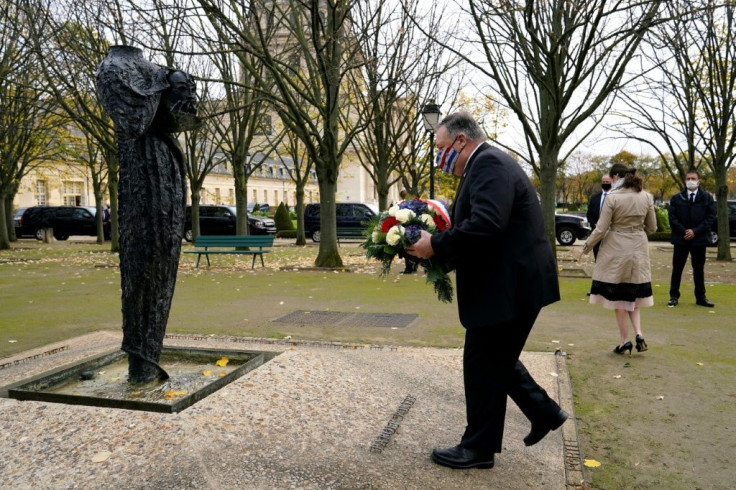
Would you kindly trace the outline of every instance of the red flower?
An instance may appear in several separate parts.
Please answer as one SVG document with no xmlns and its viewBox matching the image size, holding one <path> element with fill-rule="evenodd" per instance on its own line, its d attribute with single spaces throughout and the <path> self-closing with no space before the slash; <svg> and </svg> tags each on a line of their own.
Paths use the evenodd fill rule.
<svg viewBox="0 0 736 490">
<path fill-rule="evenodd" d="M 439 231 L 444 231 L 447 227 L 447 225 L 443 218 L 439 216 L 433 216 L 433 219 L 436 226 Z"/>
<path fill-rule="evenodd" d="M 383 233 L 387 233 L 390 229 L 392 227 L 398 224 L 398 222 L 395 217 L 391 216 L 389 216 L 383 221 L 381 225 L 381 229 Z"/>
</svg>

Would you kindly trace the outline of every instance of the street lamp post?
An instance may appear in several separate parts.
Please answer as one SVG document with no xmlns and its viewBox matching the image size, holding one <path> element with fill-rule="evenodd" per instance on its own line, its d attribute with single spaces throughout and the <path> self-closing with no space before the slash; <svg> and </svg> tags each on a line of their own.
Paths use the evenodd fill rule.
<svg viewBox="0 0 736 490">
<path fill-rule="evenodd" d="M 423 121 L 425 129 L 429 132 L 430 138 L 430 158 L 429 162 L 430 166 L 430 188 L 429 195 L 430 199 L 434 199 L 434 169 L 435 165 L 434 158 L 434 134 L 441 114 L 439 106 L 431 99 L 425 105 L 422 110 Z"/>
</svg>

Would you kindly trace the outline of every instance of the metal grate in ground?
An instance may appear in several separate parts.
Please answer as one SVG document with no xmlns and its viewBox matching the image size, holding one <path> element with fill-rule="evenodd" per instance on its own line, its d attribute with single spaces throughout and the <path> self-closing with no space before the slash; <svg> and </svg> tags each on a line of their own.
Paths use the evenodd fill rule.
<svg viewBox="0 0 736 490">
<path fill-rule="evenodd" d="M 343 326 L 405 328 L 419 316 L 415 314 L 366 313 L 296 310 L 272 321 L 275 322 L 296 325 L 330 325 Z"/>
</svg>

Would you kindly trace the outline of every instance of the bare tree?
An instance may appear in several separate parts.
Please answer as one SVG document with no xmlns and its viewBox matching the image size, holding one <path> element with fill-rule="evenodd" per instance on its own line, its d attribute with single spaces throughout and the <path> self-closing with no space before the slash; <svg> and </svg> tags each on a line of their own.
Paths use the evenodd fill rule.
<svg viewBox="0 0 736 490">
<path fill-rule="evenodd" d="M 237 215 L 236 234 L 248 234 L 247 205 L 248 201 L 247 188 L 249 177 L 260 169 L 266 158 L 256 161 L 251 156 L 259 150 L 267 155 L 274 147 L 270 144 L 256 144 L 256 137 L 267 136 L 272 132 L 267 100 L 263 93 L 262 87 L 267 81 L 263 74 L 263 68 L 258 59 L 251 54 L 241 50 L 230 52 L 224 47 L 211 55 L 217 73 L 216 77 L 223 85 L 224 96 L 220 101 L 220 112 L 213 113 L 213 129 L 219 142 L 218 146 L 231 165 L 234 177 Z M 242 68 L 245 59 L 250 69 Z M 258 73 L 255 77 L 252 72 Z"/>
<path fill-rule="evenodd" d="M 311 178 L 313 162 L 308 157 L 300 140 L 290 133 L 287 132 L 283 134 L 283 142 L 281 147 L 286 149 L 285 153 L 289 155 L 292 164 L 284 166 L 290 178 L 295 183 L 296 195 L 295 212 L 297 216 L 297 228 L 296 245 L 306 245 L 306 237 L 304 223 L 304 213 L 305 205 L 304 200 L 305 188 Z"/>
<path fill-rule="evenodd" d="M 431 99 L 436 99 L 442 83 L 451 81 L 451 72 L 456 61 L 443 56 L 444 48 L 420 33 L 412 19 L 427 18 L 428 28 L 433 31 L 444 15 L 435 5 L 422 15 L 418 12 L 427 10 L 426 4 L 415 3 L 403 9 L 400 4 L 375 0 L 356 3 L 354 17 L 359 25 L 370 27 L 362 39 L 361 53 L 365 62 L 361 70 L 350 72 L 351 94 L 364 109 L 367 128 L 356 140 L 357 153 L 362 165 L 375 184 L 380 209 L 387 209 L 389 189 L 399 181 L 414 195 L 420 195 L 419 182 L 429 174 L 428 160 L 416 158 L 427 153 L 418 148 L 425 140 L 420 133 L 422 106 Z"/>
<path fill-rule="evenodd" d="M 200 235 L 199 208 L 201 200 L 201 191 L 206 177 L 214 170 L 219 167 L 226 167 L 226 158 L 221 149 L 221 139 L 216 128 L 220 124 L 223 117 L 221 110 L 223 104 L 221 100 L 213 95 L 211 88 L 212 82 L 204 81 L 197 86 L 199 98 L 197 113 L 202 121 L 202 126 L 198 129 L 184 133 L 184 142 L 183 149 L 186 156 L 185 164 L 191 199 L 191 220 L 192 228 L 185 230 L 185 237 L 188 241 L 192 241 Z"/>
<path fill-rule="evenodd" d="M 464 50 L 454 50 L 465 62 L 491 81 L 490 87 L 517 117 L 524 134 L 525 148 L 516 147 L 516 152 L 526 159 L 540 179 L 540 191 L 545 224 L 550 241 L 554 243 L 555 180 L 560 163 L 590 134 L 610 107 L 613 97 L 622 85 L 628 63 L 637 52 L 643 35 L 656 21 L 663 0 L 624 2 L 604 0 L 551 0 L 543 2 L 512 0 L 471 0 L 463 10 L 471 20 Z"/>
<path fill-rule="evenodd" d="M 99 145 L 98 141 L 85 132 L 80 132 L 76 130 L 72 130 L 69 135 L 70 143 L 70 148 L 67 154 L 69 162 L 74 162 L 86 170 L 91 180 L 93 194 L 95 198 L 97 230 L 97 243 L 101 245 L 104 244 L 105 237 L 104 228 L 103 198 L 104 194 L 107 189 L 108 175 L 108 167 L 102 156 L 102 150 Z"/>
<path fill-rule="evenodd" d="M 718 208 L 718 236 L 729 237 L 727 174 L 736 156 L 736 41 L 734 16 L 736 6 L 731 2 L 673 0 L 667 3 L 667 15 L 671 20 L 650 32 L 641 71 L 646 74 L 625 98 L 631 115 L 628 126 L 621 129 L 629 136 L 645 142 L 659 154 L 662 163 L 680 188 L 684 188 L 685 175 L 689 169 L 707 165 L 715 177 Z M 719 241 L 717 260 L 732 260 L 728 239 Z"/>
<path fill-rule="evenodd" d="M 346 91 L 346 75 L 362 65 L 359 39 L 367 26 L 354 25 L 351 15 L 356 0 L 343 1 L 327 0 L 253 0 L 244 11 L 241 2 L 220 2 L 213 0 L 197 0 L 212 23 L 221 43 L 232 48 L 235 53 L 245 52 L 257 59 L 260 65 L 254 65 L 251 59 L 241 59 L 244 69 L 259 82 L 258 87 L 275 87 L 264 91 L 287 129 L 298 137 L 315 166 L 320 190 L 321 212 L 321 241 L 315 265 L 327 267 L 341 266 L 342 262 L 337 245 L 335 213 L 335 194 L 340 165 L 344 154 L 352 146 L 355 135 L 362 131 L 361 116 L 357 114 Z"/>
<path fill-rule="evenodd" d="M 65 121 L 54 116 L 55 100 L 49 97 L 36 60 L 32 55 L 32 43 L 27 34 L 29 17 L 19 4 L 9 2 L 0 9 L 0 249 L 10 249 L 10 241 L 15 239 L 14 225 L 12 217 L 12 205 L 22 179 L 38 164 L 53 157 L 57 150 L 59 132 Z"/>
<path fill-rule="evenodd" d="M 96 97 L 94 77 L 99 64 L 106 54 L 111 42 L 125 42 L 118 4 L 98 1 L 80 2 L 69 0 L 27 0 L 28 11 L 33 19 L 30 28 L 36 58 L 42 68 L 42 74 L 51 93 L 61 109 L 74 124 L 89 137 L 95 140 L 95 145 L 102 151 L 108 170 L 107 175 L 111 209 L 111 250 L 119 250 L 117 211 L 117 183 L 119 166 L 116 140 L 112 122 L 102 109 Z M 102 204 L 98 199 L 96 205 L 100 215 Z"/>
</svg>

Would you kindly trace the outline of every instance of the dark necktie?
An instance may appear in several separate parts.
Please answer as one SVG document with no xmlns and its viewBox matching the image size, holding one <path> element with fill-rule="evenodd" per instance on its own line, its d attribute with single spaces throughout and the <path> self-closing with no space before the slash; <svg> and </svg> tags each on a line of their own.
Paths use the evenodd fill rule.
<svg viewBox="0 0 736 490">
<path fill-rule="evenodd" d="M 603 205 L 607 195 L 607 193 L 603 193 L 602 196 L 599 210 L 602 210 Z"/>
<path fill-rule="evenodd" d="M 695 194 L 693 193 L 691 193 L 689 198 L 690 204 L 693 204 L 694 202 Z"/>
</svg>

